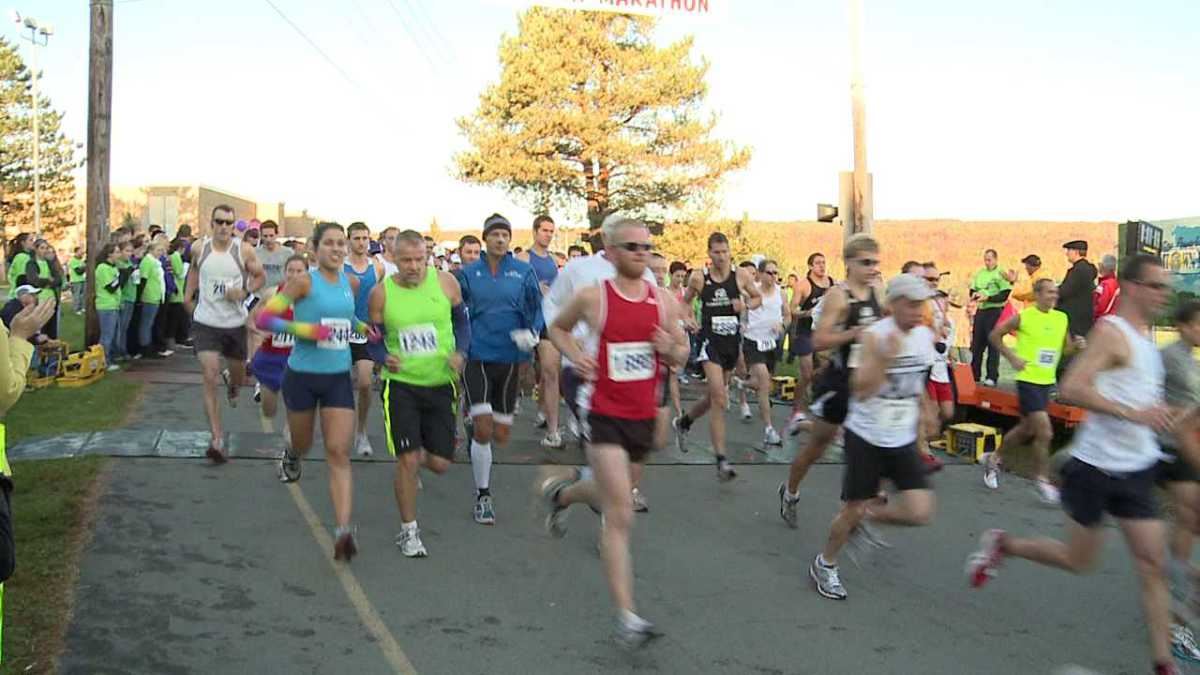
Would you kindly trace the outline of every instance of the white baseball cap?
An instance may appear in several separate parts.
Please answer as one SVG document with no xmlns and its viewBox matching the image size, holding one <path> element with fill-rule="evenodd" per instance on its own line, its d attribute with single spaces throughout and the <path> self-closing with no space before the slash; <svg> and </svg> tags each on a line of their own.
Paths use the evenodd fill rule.
<svg viewBox="0 0 1200 675">
<path fill-rule="evenodd" d="M 886 301 L 890 302 L 901 298 L 918 301 L 926 300 L 934 296 L 935 292 L 924 279 L 912 274 L 900 274 L 889 281 L 886 288 Z"/>
</svg>

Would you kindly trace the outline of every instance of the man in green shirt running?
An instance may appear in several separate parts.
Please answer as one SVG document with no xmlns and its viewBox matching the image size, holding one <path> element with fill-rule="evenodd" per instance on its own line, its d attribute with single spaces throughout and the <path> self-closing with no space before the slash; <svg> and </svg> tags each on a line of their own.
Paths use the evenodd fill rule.
<svg viewBox="0 0 1200 675">
<path fill-rule="evenodd" d="M 399 270 L 374 287 L 369 298 L 369 319 L 384 335 L 381 347 L 369 346 L 373 359 L 382 362 L 384 416 L 389 452 L 397 458 L 394 488 L 402 523 L 396 543 L 405 557 L 424 557 L 428 554 L 421 540 L 415 514 L 420 466 L 441 475 L 452 463 L 455 442 L 457 394 L 455 387 L 466 358 L 466 350 L 470 343 L 470 324 L 456 277 L 428 265 L 426 243 L 421 234 L 408 229 L 397 236 L 394 258 Z"/>
<path fill-rule="evenodd" d="M 989 343 L 989 336 L 996 325 L 1011 292 L 1011 284 L 1005 274 L 997 267 L 998 253 L 993 249 L 987 249 L 984 255 L 984 268 L 977 271 L 972 278 L 970 287 L 972 299 L 978 301 L 978 309 L 973 322 L 971 349 L 972 353 L 972 370 L 975 380 L 987 386 L 995 386 L 998 377 L 1000 352 Z M 985 349 L 988 353 L 987 360 L 986 377 L 981 378 Z"/>
<path fill-rule="evenodd" d="M 76 314 L 83 314 L 86 301 L 86 260 L 83 256 L 83 251 L 82 247 L 76 247 L 68 264 L 68 272 L 73 301 L 73 308 Z"/>
<path fill-rule="evenodd" d="M 1047 408 L 1055 389 L 1057 368 L 1062 357 L 1076 348 L 1083 348 L 1083 338 L 1071 339 L 1068 330 L 1068 316 L 1054 307 L 1059 295 L 1057 286 L 1052 279 L 1039 279 L 1034 285 L 1035 303 L 995 327 L 989 337 L 993 349 L 998 350 L 1017 372 L 1016 380 L 1020 417 L 1020 422 L 1005 435 L 999 447 L 984 462 L 984 483 L 991 489 L 998 489 L 998 474 L 1002 449 L 1013 443 L 1023 444 L 1032 440 L 1036 458 L 1037 488 L 1042 501 L 1048 504 L 1059 504 L 1058 490 L 1048 479 L 1048 457 L 1053 431 Z M 1017 334 L 1016 352 L 1003 343 L 1003 337 L 1013 332 Z"/>
</svg>

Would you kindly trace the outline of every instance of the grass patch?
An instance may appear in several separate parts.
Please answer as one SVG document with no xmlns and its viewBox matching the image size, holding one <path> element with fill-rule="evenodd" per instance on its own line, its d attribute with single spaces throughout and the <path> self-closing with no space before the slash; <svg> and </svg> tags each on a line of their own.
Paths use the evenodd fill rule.
<svg viewBox="0 0 1200 675">
<path fill-rule="evenodd" d="M 87 534 L 101 483 L 99 479 L 108 459 L 97 455 L 79 458 L 20 462 L 14 462 L 15 491 L 12 496 L 17 559 L 15 574 L 5 586 L 4 601 L 3 662 L 0 666 L 0 675 L 54 672 L 56 659 L 61 652 L 78 572 L 78 561 Z"/>
<path fill-rule="evenodd" d="M 101 431 L 117 428 L 123 425 L 140 393 L 143 384 L 122 374 L 114 373 L 106 375 L 97 382 L 83 388 L 66 388 L 55 386 L 44 389 L 26 392 L 6 416 L 7 440 L 11 443 L 33 437 L 74 432 Z"/>
</svg>

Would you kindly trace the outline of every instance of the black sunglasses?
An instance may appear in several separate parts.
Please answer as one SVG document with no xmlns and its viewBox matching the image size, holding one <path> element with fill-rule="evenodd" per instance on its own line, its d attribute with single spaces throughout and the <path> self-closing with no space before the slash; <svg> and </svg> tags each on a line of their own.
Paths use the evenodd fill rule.
<svg viewBox="0 0 1200 675">
<path fill-rule="evenodd" d="M 650 243 L 624 242 L 616 244 L 616 247 L 629 252 L 648 252 L 652 250 L 654 246 Z"/>
<path fill-rule="evenodd" d="M 236 221 L 232 220 L 213 219 L 213 225 L 232 225 Z"/>
<path fill-rule="evenodd" d="M 764 272 L 764 273 L 772 276 L 776 276 L 778 275 L 778 271 L 773 271 L 769 270 Z"/>
<path fill-rule="evenodd" d="M 881 261 L 877 259 L 865 258 L 861 258 L 854 261 L 861 266 L 868 267 L 875 267 L 879 266 Z"/>
</svg>

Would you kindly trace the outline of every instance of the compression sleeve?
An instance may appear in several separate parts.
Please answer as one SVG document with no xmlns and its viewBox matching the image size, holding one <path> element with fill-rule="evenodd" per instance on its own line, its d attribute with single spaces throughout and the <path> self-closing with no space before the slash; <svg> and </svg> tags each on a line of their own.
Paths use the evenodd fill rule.
<svg viewBox="0 0 1200 675">
<path fill-rule="evenodd" d="M 540 336 L 545 327 L 545 323 L 542 308 L 543 294 L 536 276 L 530 267 L 530 272 L 526 275 L 523 286 L 525 314 L 528 325 L 535 336 Z"/>
<path fill-rule="evenodd" d="M 471 337 L 471 327 L 469 317 L 465 303 L 452 306 L 451 313 L 453 331 L 455 342 L 455 350 L 463 354 L 467 354 L 469 348 Z"/>
<path fill-rule="evenodd" d="M 373 342 L 369 341 L 366 346 L 367 352 L 373 361 L 385 366 L 388 353 L 386 342 L 383 338 L 385 334 L 385 325 L 381 324 L 372 324 L 378 331 L 381 338 L 377 341 Z"/>
<path fill-rule="evenodd" d="M 320 339 L 320 330 L 322 326 L 313 323 L 289 321 L 285 320 L 282 316 L 293 303 L 291 298 L 281 292 L 273 295 L 266 303 L 256 322 L 256 326 L 261 330 L 272 333 L 287 333 L 302 339 L 314 341 Z"/>
</svg>

